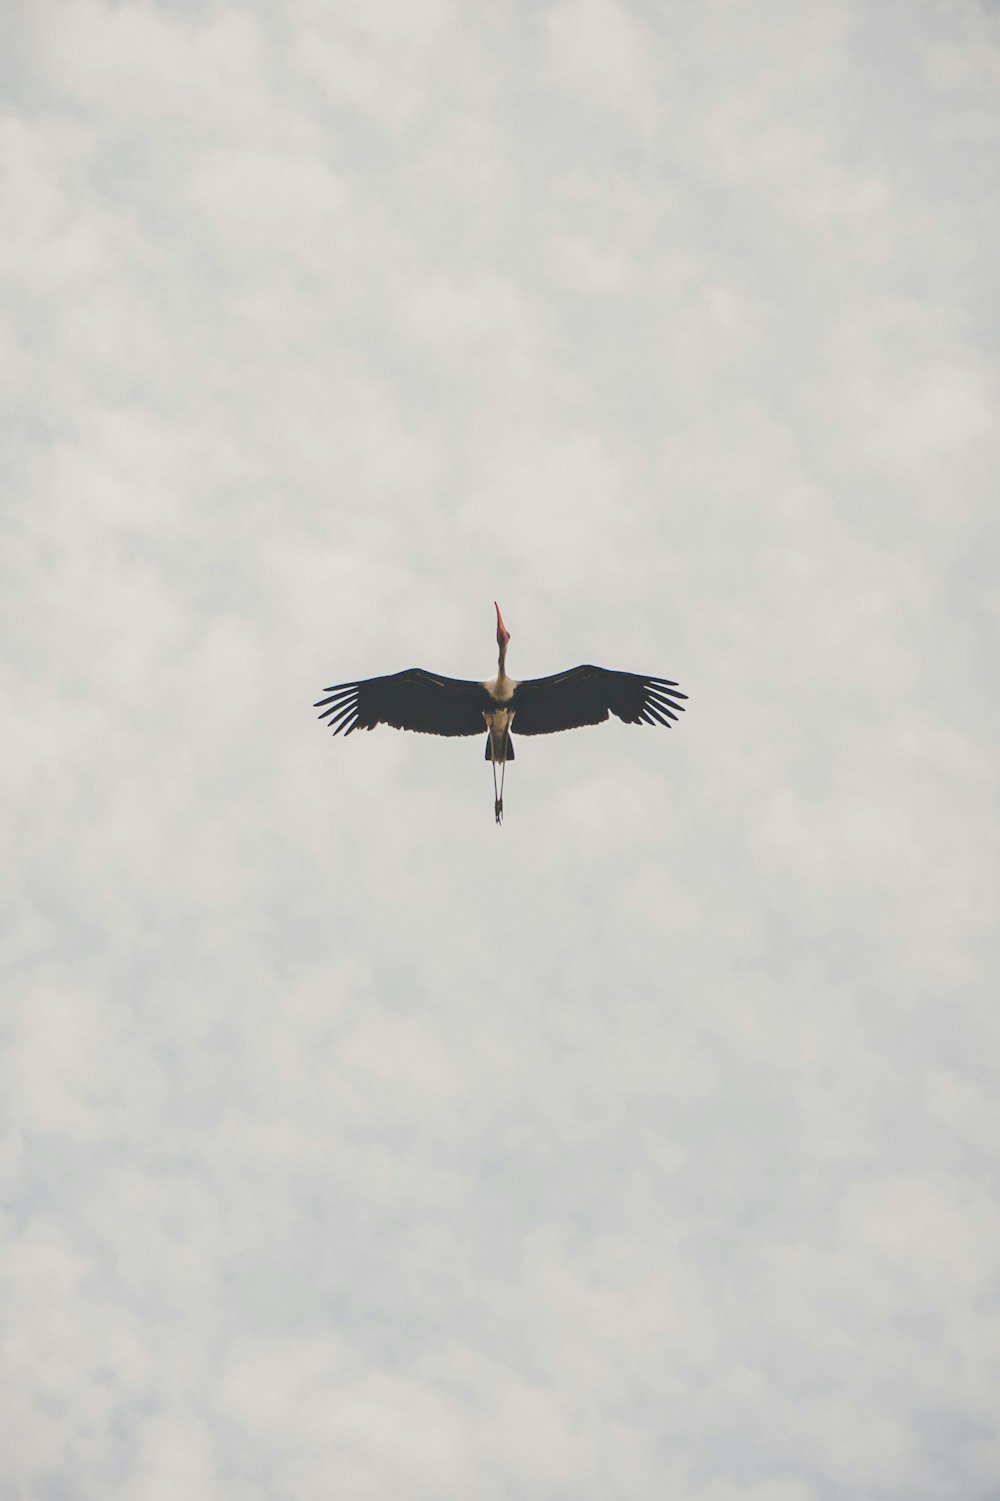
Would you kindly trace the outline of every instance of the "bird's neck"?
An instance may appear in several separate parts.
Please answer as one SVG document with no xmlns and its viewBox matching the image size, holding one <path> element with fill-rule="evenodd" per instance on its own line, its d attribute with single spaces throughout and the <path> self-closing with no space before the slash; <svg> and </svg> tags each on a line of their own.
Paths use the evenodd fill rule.
<svg viewBox="0 0 1000 1501">
<path fill-rule="evenodd" d="M 510 697 L 513 690 L 513 683 L 507 676 L 505 668 L 505 649 L 501 648 L 498 659 L 498 673 L 496 678 L 490 686 L 493 696 L 499 700 L 503 700 Z"/>
</svg>

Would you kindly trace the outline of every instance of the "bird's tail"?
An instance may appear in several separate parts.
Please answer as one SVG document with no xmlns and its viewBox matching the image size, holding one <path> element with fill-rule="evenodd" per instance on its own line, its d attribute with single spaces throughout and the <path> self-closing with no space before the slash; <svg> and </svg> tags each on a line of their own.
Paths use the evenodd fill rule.
<svg viewBox="0 0 1000 1501">
<path fill-rule="evenodd" d="M 498 761 L 512 762 L 515 758 L 513 743 L 509 731 L 506 734 L 505 747 L 503 753 L 495 758 Z M 488 762 L 494 759 L 492 752 L 492 737 L 488 734 L 485 747 L 485 760 Z"/>
</svg>

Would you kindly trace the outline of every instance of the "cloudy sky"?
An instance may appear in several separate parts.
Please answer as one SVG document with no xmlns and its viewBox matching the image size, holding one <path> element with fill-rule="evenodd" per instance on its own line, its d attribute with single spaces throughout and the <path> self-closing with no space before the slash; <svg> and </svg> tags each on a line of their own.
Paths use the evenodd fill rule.
<svg viewBox="0 0 1000 1501">
<path fill-rule="evenodd" d="M 997 778 L 1000 11 L 993 0 L 515 0 L 515 4 L 7 0 L 0 57 L 2 808 L 0 1491 L 21 1501 L 441 1501 L 993 1501 L 1000 1496 L 1000 1071 Z M 494 598 L 506 614 L 516 677 L 590 661 L 679 679 L 689 712 L 671 733 L 618 725 L 521 743 L 498 832 L 480 743 L 378 733 L 331 741 L 310 706 L 326 684 L 418 665 L 477 679 L 495 671 Z"/>
</svg>

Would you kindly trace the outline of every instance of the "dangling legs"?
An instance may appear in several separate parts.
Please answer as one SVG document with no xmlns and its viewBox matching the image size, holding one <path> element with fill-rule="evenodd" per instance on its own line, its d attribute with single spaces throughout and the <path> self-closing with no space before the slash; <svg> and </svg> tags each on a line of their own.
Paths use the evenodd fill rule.
<svg viewBox="0 0 1000 1501">
<path fill-rule="evenodd" d="M 492 762 L 493 768 L 494 787 L 495 795 L 495 816 L 497 825 L 502 824 L 503 806 L 503 788 L 506 762 L 505 760 L 501 763 L 501 773 L 499 793 L 497 789 L 496 768 L 496 762 Z"/>
</svg>

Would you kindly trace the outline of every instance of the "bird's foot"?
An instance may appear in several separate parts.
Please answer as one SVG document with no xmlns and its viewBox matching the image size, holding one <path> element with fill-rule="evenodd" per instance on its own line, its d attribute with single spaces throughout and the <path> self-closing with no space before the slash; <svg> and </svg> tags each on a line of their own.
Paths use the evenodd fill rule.
<svg viewBox="0 0 1000 1501">
<path fill-rule="evenodd" d="M 502 798 L 497 798 L 495 801 L 495 816 L 497 825 L 501 825 L 503 817 L 503 802 Z"/>
</svg>

